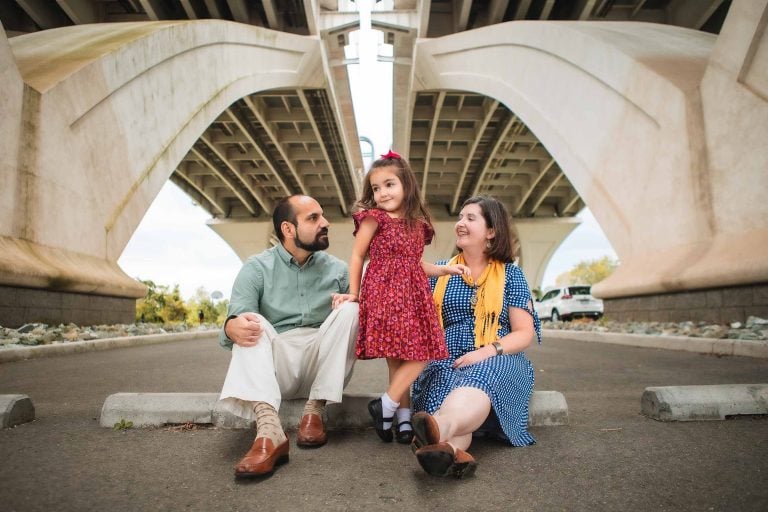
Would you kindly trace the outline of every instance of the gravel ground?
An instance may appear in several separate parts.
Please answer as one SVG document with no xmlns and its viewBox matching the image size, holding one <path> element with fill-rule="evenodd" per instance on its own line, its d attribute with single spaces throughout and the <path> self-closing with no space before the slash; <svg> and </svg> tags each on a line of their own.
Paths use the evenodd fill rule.
<svg viewBox="0 0 768 512">
<path fill-rule="evenodd" d="M 170 333 L 204 331 L 218 328 L 217 324 L 211 323 L 196 324 L 192 325 L 182 323 L 172 324 L 159 324 L 145 323 L 87 326 L 78 326 L 74 324 L 61 324 L 57 326 L 51 326 L 41 323 L 30 323 L 15 329 L 0 326 L 0 350 L 4 348 L 45 345 L 87 340 Z"/>
<path fill-rule="evenodd" d="M 665 336 L 680 336 L 723 339 L 758 340 L 768 340 L 768 320 L 757 317 L 750 316 L 745 323 L 735 322 L 728 325 L 711 324 L 690 321 L 677 323 L 665 322 L 616 322 L 603 318 L 597 321 L 589 319 L 580 319 L 572 321 L 560 321 L 556 322 L 546 321 L 542 322 L 542 327 L 546 329 L 623 333 Z"/>
<path fill-rule="evenodd" d="M 546 329 L 625 333 L 652 335 L 681 336 L 722 339 L 759 340 L 768 340 L 768 320 L 757 317 L 749 317 L 745 323 L 737 322 L 727 325 L 709 324 L 702 322 L 684 322 L 676 323 L 654 322 L 633 322 L 623 323 L 611 321 L 605 318 L 595 321 L 588 319 L 577 319 L 572 321 L 542 322 L 542 327 Z M 213 323 L 199 325 L 182 324 L 154 324 L 146 323 L 88 326 L 78 326 L 74 324 L 63 324 L 52 326 L 40 323 L 31 323 L 16 329 L 0 327 L 0 350 L 5 347 L 35 346 L 85 340 L 168 333 L 188 332 L 217 329 L 217 325 Z"/>
</svg>

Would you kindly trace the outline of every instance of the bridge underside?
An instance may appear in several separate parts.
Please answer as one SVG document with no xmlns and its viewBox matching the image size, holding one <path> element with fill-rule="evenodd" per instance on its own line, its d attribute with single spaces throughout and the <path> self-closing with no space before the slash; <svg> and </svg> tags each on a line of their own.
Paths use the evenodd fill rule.
<svg viewBox="0 0 768 512">
<path fill-rule="evenodd" d="M 690 319 L 742 320 L 750 314 L 768 316 L 765 286 L 768 281 L 768 204 L 762 198 L 766 185 L 768 118 L 767 37 L 763 28 L 768 1 L 585 2 L 548 1 L 511 2 L 395 0 L 391 12 L 375 7 L 371 22 L 392 49 L 394 147 L 409 158 L 436 219 L 438 238 L 424 253 L 428 259 L 444 258 L 453 251 L 452 225 L 464 198 L 485 193 L 502 199 L 518 225 L 523 248 L 521 264 L 532 287 L 539 286 L 549 258 L 578 221 L 573 216 L 589 205 L 621 259 L 619 271 L 595 288 L 617 319 L 674 319 L 686 312 Z M 298 192 L 318 197 L 332 222 L 332 252 L 346 259 L 352 244 L 349 210 L 359 193 L 363 172 L 344 52 L 358 26 L 357 12 L 345 12 L 337 1 L 289 2 L 228 0 L 224 2 L 60 0 L 56 2 L 7 2 L 0 5 L 0 19 L 10 40 L 0 37 L 1 134 L 0 147 L 0 325 L 32 320 L 93 322 L 112 321 L 110 307 L 129 320 L 130 303 L 145 291 L 114 263 L 162 185 L 170 179 L 212 215 L 209 225 L 243 258 L 274 243 L 268 216 L 276 199 Z M 610 23 L 617 20 L 655 23 Z"/>
</svg>

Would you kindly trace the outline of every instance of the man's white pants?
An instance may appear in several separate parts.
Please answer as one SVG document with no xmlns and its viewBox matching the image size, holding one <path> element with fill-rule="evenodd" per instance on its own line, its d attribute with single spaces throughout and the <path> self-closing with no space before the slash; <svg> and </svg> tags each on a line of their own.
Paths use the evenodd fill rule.
<svg viewBox="0 0 768 512">
<path fill-rule="evenodd" d="M 222 407 L 237 416 L 250 420 L 255 420 L 253 408 L 254 402 L 267 402 L 279 411 L 282 399 L 300 398 L 321 399 L 331 402 L 341 402 L 343 390 L 351 376 L 355 357 L 355 344 L 358 327 L 358 303 L 349 302 L 332 312 L 319 328 L 297 328 L 278 334 L 270 323 L 259 314 L 264 331 L 256 346 L 244 348 L 234 344 L 231 360 L 220 397 Z"/>
</svg>

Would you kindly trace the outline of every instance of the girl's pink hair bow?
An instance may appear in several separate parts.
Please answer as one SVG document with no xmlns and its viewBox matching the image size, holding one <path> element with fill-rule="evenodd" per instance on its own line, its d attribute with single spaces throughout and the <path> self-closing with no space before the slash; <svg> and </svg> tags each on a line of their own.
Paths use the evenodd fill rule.
<svg viewBox="0 0 768 512">
<path fill-rule="evenodd" d="M 401 155 L 391 150 L 389 150 L 386 154 L 380 155 L 384 159 L 402 159 Z"/>
</svg>

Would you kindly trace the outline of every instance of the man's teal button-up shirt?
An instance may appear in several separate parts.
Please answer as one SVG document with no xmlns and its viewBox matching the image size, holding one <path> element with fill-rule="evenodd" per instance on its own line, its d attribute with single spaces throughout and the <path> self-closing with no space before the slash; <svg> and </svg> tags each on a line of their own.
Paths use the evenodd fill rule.
<svg viewBox="0 0 768 512">
<path fill-rule="evenodd" d="M 347 263 L 323 251 L 313 253 L 303 266 L 299 266 L 289 252 L 280 244 L 252 257 L 246 261 L 235 280 L 228 310 L 228 316 L 249 312 L 259 313 L 267 319 L 279 333 L 298 327 L 319 327 L 332 311 L 331 293 L 349 293 L 349 279 Z M 220 334 L 220 345 L 231 349 L 233 342 L 226 336 L 222 327 Z"/>
</svg>

